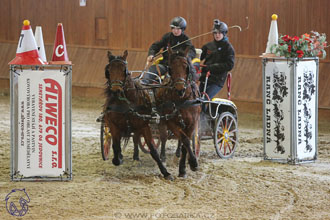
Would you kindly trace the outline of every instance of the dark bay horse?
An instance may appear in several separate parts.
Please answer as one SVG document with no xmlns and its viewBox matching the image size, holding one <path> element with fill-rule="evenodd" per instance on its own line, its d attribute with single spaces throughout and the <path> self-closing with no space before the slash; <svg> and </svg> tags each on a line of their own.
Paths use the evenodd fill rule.
<svg viewBox="0 0 330 220">
<path fill-rule="evenodd" d="M 122 163 L 122 158 L 120 142 L 123 134 L 132 132 L 134 133 L 133 138 L 134 145 L 138 144 L 138 139 L 143 136 L 150 150 L 150 153 L 152 157 L 156 162 L 161 172 L 166 179 L 174 179 L 162 163 L 153 142 L 151 130 L 148 121 L 138 115 L 148 115 L 151 111 L 151 102 L 148 96 L 144 90 L 139 90 L 138 87 L 137 82 L 133 80 L 130 73 L 127 68 L 127 61 L 128 51 L 124 52 L 123 56 L 114 56 L 109 50 L 108 55 L 109 63 L 106 67 L 105 75 L 108 80 L 106 91 L 106 97 L 104 121 L 110 129 L 113 142 L 112 146 L 114 154 L 112 161 L 113 164 L 117 166 Z"/>
<path fill-rule="evenodd" d="M 174 53 L 169 46 L 168 53 L 169 51 L 169 69 L 170 81 L 167 87 L 158 90 L 156 97 L 157 107 L 158 111 L 163 115 L 168 115 L 168 119 L 163 119 L 163 123 L 165 123 L 168 129 L 172 131 L 175 136 L 183 145 L 181 149 L 181 155 L 179 165 L 179 177 L 186 177 L 186 157 L 188 152 L 188 160 L 191 170 L 196 171 L 198 167 L 198 162 L 191 148 L 191 144 L 190 143 L 193 133 L 198 127 L 201 109 L 200 104 L 197 100 L 200 96 L 198 88 L 189 70 L 189 65 L 187 55 L 189 48 L 188 48 L 183 52 Z"/>
</svg>

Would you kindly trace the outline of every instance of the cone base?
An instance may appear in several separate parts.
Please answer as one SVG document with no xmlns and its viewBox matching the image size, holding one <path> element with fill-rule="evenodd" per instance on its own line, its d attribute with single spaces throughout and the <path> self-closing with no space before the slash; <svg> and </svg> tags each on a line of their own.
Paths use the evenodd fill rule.
<svg viewBox="0 0 330 220">
<path fill-rule="evenodd" d="M 65 65 L 66 64 L 70 65 L 73 63 L 70 61 L 49 61 L 49 64 L 61 65 Z"/>
<path fill-rule="evenodd" d="M 12 65 L 45 65 L 48 64 L 44 62 L 39 58 L 30 58 L 32 57 L 27 58 L 19 57 L 20 56 L 16 57 L 11 61 L 7 64 Z"/>
<path fill-rule="evenodd" d="M 11 61 L 7 64 L 12 65 L 44 65 L 48 64 L 40 59 L 42 58 L 40 58 L 37 50 L 31 50 L 33 51 L 29 51 L 22 53 L 16 53 L 16 57 Z"/>
</svg>

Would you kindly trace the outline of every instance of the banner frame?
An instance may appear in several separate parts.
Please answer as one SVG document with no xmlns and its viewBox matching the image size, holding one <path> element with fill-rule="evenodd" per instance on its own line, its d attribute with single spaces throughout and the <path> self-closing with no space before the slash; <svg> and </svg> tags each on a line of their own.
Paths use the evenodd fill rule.
<svg viewBox="0 0 330 220">
<path fill-rule="evenodd" d="M 68 181 L 72 180 L 72 124 L 71 126 L 72 118 L 72 99 L 71 101 L 72 93 L 72 65 L 66 64 L 64 65 L 10 65 L 10 103 L 11 145 L 10 173 L 11 181 Z M 32 176 L 26 177 L 21 174 L 18 169 L 18 113 L 17 115 L 18 107 L 18 75 L 27 70 L 39 71 L 50 70 L 57 70 L 62 73 L 65 78 L 65 92 L 64 97 L 65 107 L 63 111 L 65 119 L 65 124 L 63 128 L 65 137 L 64 144 L 64 151 L 65 165 L 63 174 L 56 176 Z"/>
</svg>

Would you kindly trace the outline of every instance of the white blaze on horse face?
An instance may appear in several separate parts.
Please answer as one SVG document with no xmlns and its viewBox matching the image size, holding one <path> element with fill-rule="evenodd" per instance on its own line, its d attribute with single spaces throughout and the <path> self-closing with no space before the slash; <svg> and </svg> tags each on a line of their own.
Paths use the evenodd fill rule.
<svg viewBox="0 0 330 220">
<path fill-rule="evenodd" d="M 64 52 L 63 47 L 64 49 L 63 45 L 58 45 L 56 48 L 55 53 L 57 57 L 60 57 L 64 55 Z M 62 49 L 62 53 L 59 53 L 59 49 Z"/>
<path fill-rule="evenodd" d="M 124 63 L 114 62 L 116 63 L 112 63 L 112 64 L 109 68 L 110 78 L 111 78 L 110 82 L 111 86 L 111 90 L 114 92 L 121 92 L 125 90 L 123 88 L 126 76 L 126 66 L 122 64 Z"/>
<path fill-rule="evenodd" d="M 172 78 L 175 82 L 174 88 L 178 91 L 184 92 L 182 94 L 183 95 L 186 88 L 187 72 L 187 66 L 186 64 L 181 62 L 178 58 L 173 61 L 173 65 L 171 67 L 173 68 L 172 73 Z"/>
</svg>

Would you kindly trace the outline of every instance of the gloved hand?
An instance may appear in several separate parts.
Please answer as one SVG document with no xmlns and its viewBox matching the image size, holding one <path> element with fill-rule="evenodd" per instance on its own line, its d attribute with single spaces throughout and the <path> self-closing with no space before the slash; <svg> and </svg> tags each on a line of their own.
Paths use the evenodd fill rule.
<svg viewBox="0 0 330 220">
<path fill-rule="evenodd" d="M 204 82 L 205 81 L 207 72 L 202 71 L 200 76 L 199 81 Z"/>
<path fill-rule="evenodd" d="M 202 67 L 202 71 L 203 73 L 207 73 L 209 70 L 210 72 L 210 70 L 209 66 L 206 65 Z"/>
<path fill-rule="evenodd" d="M 149 55 L 147 58 L 147 62 L 149 63 L 153 61 L 154 57 L 153 55 Z"/>
</svg>

